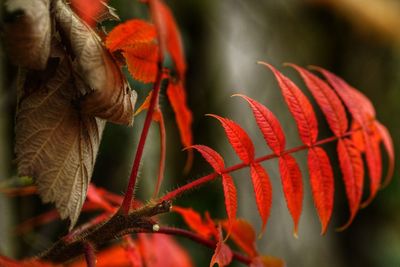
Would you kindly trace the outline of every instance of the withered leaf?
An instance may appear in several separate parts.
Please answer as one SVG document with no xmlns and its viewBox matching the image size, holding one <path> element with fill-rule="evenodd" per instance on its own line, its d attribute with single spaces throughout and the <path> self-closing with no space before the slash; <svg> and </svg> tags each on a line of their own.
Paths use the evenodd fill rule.
<svg viewBox="0 0 400 267">
<path fill-rule="evenodd" d="M 132 125 L 134 116 L 134 106 L 137 97 L 136 92 L 131 90 L 119 67 L 111 54 L 107 51 L 98 35 L 73 12 L 68 5 L 62 0 L 55 0 L 54 5 L 54 14 L 61 37 L 66 44 L 68 42 L 71 55 L 74 60 L 74 64 L 77 71 L 83 82 L 88 85 L 86 91 L 81 92 L 84 96 L 81 105 L 82 113 L 93 115 L 115 123 Z"/>
<path fill-rule="evenodd" d="M 61 47 L 53 45 L 51 57 L 47 69 L 41 73 L 45 76 L 51 74 L 51 76 L 35 81 L 32 75 L 27 74 L 22 97 L 19 101 L 16 124 L 16 151 L 19 174 L 34 177 L 37 183 L 40 195 L 44 202 L 54 202 L 62 218 L 69 218 L 71 222 L 70 229 L 76 222 L 87 193 L 88 185 L 90 181 L 104 125 L 103 121 L 92 116 L 81 113 L 77 105 L 80 91 L 75 82 L 70 60 Z M 54 69 L 52 75 L 50 69 Z"/>
<path fill-rule="evenodd" d="M 5 9 L 8 15 L 8 18 L 4 26 L 5 40 L 6 47 L 11 61 L 15 64 L 27 68 L 40 70 L 45 69 L 50 52 L 51 27 L 49 6 L 50 4 L 50 0 L 9 0 L 5 2 Z"/>
</svg>

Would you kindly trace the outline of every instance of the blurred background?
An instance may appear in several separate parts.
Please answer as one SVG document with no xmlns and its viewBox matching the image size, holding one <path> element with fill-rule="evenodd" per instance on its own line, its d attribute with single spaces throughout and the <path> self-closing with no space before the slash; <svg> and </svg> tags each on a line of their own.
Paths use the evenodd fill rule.
<svg viewBox="0 0 400 267">
<path fill-rule="evenodd" d="M 258 157 L 269 152 L 244 100 L 229 97 L 235 93 L 243 93 L 263 103 L 277 115 L 286 133 L 289 147 L 300 145 L 295 124 L 285 105 L 273 75 L 255 62 L 262 60 L 273 64 L 303 89 L 305 85 L 293 70 L 281 65 L 285 62 L 292 62 L 302 66 L 319 65 L 337 74 L 367 95 L 375 105 L 379 120 L 390 129 L 398 152 L 400 104 L 400 1 L 396 0 L 263 0 L 196 0 L 186 1 L 172 0 L 166 1 L 174 12 L 183 37 L 188 64 L 187 87 L 188 103 L 194 114 L 193 130 L 195 143 L 211 146 L 223 155 L 228 166 L 239 162 L 225 137 L 222 129 L 214 119 L 206 118 L 203 114 L 212 113 L 228 117 L 240 123 L 254 140 Z M 293 225 L 283 197 L 276 160 L 263 163 L 270 175 L 273 185 L 273 198 L 272 211 L 266 231 L 257 244 L 261 253 L 283 258 L 289 266 L 363 266 L 367 267 L 400 266 L 400 188 L 397 170 L 391 184 L 379 193 L 370 206 L 360 211 L 352 225 L 342 233 L 334 230 L 346 222 L 349 215 L 343 184 L 339 171 L 335 169 L 335 202 L 333 218 L 326 236 L 320 236 L 320 227 L 310 191 L 303 152 L 295 154 L 302 168 L 305 191 L 303 212 L 300 222 L 298 240 L 293 237 Z M 49 209 L 51 205 L 43 205 L 38 197 L 0 198 L 0 253 L 16 257 L 33 255 L 46 248 L 61 235 L 66 233 L 66 223 L 58 221 L 21 235 L 15 234 L 14 227 L 24 221 Z M 126 185 L 137 141 L 143 123 L 144 113 L 137 118 L 133 129 L 109 124 L 105 131 L 92 182 L 122 195 Z M 15 68 L 8 63 L 7 55 L 0 48 L 0 183 L 17 176 L 13 162 L 15 94 Z M 192 170 L 187 174 L 183 174 L 186 155 L 182 150 L 172 110 L 163 91 L 160 101 L 167 124 L 167 166 L 162 193 L 210 172 L 211 168 L 196 153 Z M 181 197 L 175 204 L 193 208 L 200 212 L 209 211 L 214 218 L 225 218 L 222 189 L 217 181 Z M 146 147 L 137 192 L 141 200 L 148 200 L 153 192 L 159 154 L 158 128 L 152 127 Z M 260 225 L 249 175 L 246 169 L 233 173 L 239 196 L 239 216 L 248 219 L 259 232 Z M 110 5 L 116 8 L 122 20 L 137 17 L 148 18 L 146 7 L 137 1 L 127 0 L 111 0 Z M 208 266 L 212 251 L 186 240 L 179 239 L 190 251 L 198 266 Z M 138 92 L 140 104 L 149 91 L 149 87 L 130 81 Z M 317 107 L 322 138 L 331 135 Z M 182 222 L 175 214 L 163 217 L 169 225 L 181 226 Z M 327 145 L 333 166 L 338 166 L 334 146 Z"/>
</svg>

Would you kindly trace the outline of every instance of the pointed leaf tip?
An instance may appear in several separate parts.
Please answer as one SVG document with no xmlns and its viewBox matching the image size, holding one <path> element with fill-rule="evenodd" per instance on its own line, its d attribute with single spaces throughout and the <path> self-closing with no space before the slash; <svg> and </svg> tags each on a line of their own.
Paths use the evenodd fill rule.
<svg viewBox="0 0 400 267">
<path fill-rule="evenodd" d="M 254 146 L 250 138 L 247 134 L 238 124 L 231 120 L 212 114 L 206 114 L 209 116 L 213 117 L 220 121 L 224 129 L 228 139 L 231 145 L 241 160 L 246 164 L 250 164 L 254 159 Z"/>
</svg>

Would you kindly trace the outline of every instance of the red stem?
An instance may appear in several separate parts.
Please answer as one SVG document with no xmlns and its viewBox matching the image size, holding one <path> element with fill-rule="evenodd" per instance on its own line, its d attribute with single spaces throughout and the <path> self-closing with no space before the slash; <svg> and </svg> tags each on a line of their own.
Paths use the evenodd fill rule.
<svg viewBox="0 0 400 267">
<path fill-rule="evenodd" d="M 158 103 L 159 94 L 163 75 L 163 68 L 164 54 L 163 43 L 160 35 L 162 24 L 162 18 L 155 12 L 154 7 L 154 1 L 150 0 L 149 3 L 150 11 L 157 30 L 157 37 L 158 43 L 160 47 L 158 55 L 158 66 L 156 79 L 153 88 L 149 106 L 141 134 L 138 146 L 136 152 L 126 192 L 121 206 L 119 211 L 126 215 L 128 214 L 134 197 L 134 189 L 136 184 L 137 176 L 145 145 L 152 119 L 155 107 Z"/>
<path fill-rule="evenodd" d="M 208 247 L 214 250 L 216 246 L 216 242 L 212 241 L 213 240 L 206 239 L 199 235 L 190 231 L 182 229 L 170 227 L 160 227 L 160 229 L 156 232 L 152 232 L 154 233 L 158 233 L 184 237 L 204 246 Z M 248 265 L 251 263 L 251 259 L 244 255 L 234 251 L 232 251 L 234 259 Z"/>
<path fill-rule="evenodd" d="M 184 193 L 189 190 L 196 188 L 218 177 L 220 175 L 215 172 L 197 179 L 170 192 L 165 195 L 161 198 L 161 201 L 171 200 Z M 312 147 L 319 146 L 327 143 L 332 142 L 350 135 L 354 132 L 361 129 L 357 129 L 347 132 L 340 137 L 336 136 L 333 136 L 319 141 L 315 143 Z M 240 163 L 235 165 L 228 167 L 222 170 L 222 173 L 228 173 L 244 168 L 249 165 L 244 163 Z M 288 149 L 281 153 L 282 155 L 289 154 L 301 151 L 310 148 L 309 146 L 305 145 L 300 146 Z M 267 154 L 269 155 L 262 156 L 255 159 L 254 162 L 261 162 L 275 158 L 278 158 L 280 155 L 274 154 Z"/>
<path fill-rule="evenodd" d="M 96 259 L 95 250 L 93 246 L 89 243 L 87 241 L 84 245 L 84 250 L 85 258 L 87 265 L 87 267 L 95 267 L 96 265 Z"/>
</svg>

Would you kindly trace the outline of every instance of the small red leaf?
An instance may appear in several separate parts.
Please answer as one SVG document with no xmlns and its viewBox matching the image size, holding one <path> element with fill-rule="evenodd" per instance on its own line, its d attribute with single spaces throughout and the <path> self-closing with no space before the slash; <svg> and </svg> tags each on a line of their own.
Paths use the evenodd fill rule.
<svg viewBox="0 0 400 267">
<path fill-rule="evenodd" d="M 294 224 L 294 234 L 297 238 L 298 225 L 300 217 L 302 211 L 303 191 L 303 186 L 302 181 L 301 172 L 295 159 L 291 155 L 287 154 L 279 157 L 279 166 L 284 194 L 290 214 L 291 214 Z"/>
<path fill-rule="evenodd" d="M 214 264 L 218 264 L 219 267 L 220 267 L 226 266 L 231 263 L 233 256 L 233 254 L 230 248 L 223 241 L 223 239 L 221 226 L 220 224 L 218 229 L 219 233 L 216 248 L 213 256 L 210 263 L 210 267 L 214 266 Z"/>
<path fill-rule="evenodd" d="M 308 88 L 314 97 L 326 118 L 330 128 L 336 136 L 342 136 L 347 130 L 348 126 L 348 122 L 345 109 L 341 101 L 334 91 L 322 80 L 318 77 L 307 70 L 298 66 L 294 64 L 287 64 L 297 70 L 303 79 Z"/>
<path fill-rule="evenodd" d="M 362 195 L 364 179 L 364 168 L 363 163 L 360 152 L 354 145 L 350 139 L 339 139 L 337 150 L 339 158 L 340 166 L 343 176 L 343 180 L 345 185 L 345 189 L 349 204 L 350 214 L 350 218 L 348 221 L 341 229 L 347 228 L 351 223 L 355 217 L 360 205 Z"/>
<path fill-rule="evenodd" d="M 118 24 L 107 36 L 105 44 L 108 49 L 112 52 L 119 50 L 123 50 L 127 48 L 131 47 L 140 43 L 149 43 L 155 41 L 156 35 L 156 31 L 154 26 L 144 21 L 137 19 L 129 20 L 123 23 Z"/>
<path fill-rule="evenodd" d="M 221 174 L 221 171 L 225 168 L 224 161 L 220 154 L 211 148 L 207 146 L 201 145 L 194 145 L 189 147 L 189 148 L 193 148 L 200 152 L 203 157 L 212 167 L 218 174 Z"/>
<path fill-rule="evenodd" d="M 341 98 L 355 121 L 362 127 L 362 133 L 363 135 L 366 159 L 369 171 L 370 185 L 370 195 L 363 205 L 364 206 L 372 201 L 380 187 L 382 177 L 381 176 L 382 167 L 379 147 L 371 137 L 371 132 L 370 128 L 371 120 L 374 119 L 375 112 L 369 100 L 360 92 L 359 92 L 348 84 L 342 79 L 334 74 L 322 68 L 314 68 L 322 73 Z"/>
<path fill-rule="evenodd" d="M 351 129 L 352 133 L 351 135 L 351 139 L 356 148 L 361 152 L 365 152 L 365 147 L 364 143 L 363 132 L 361 126 L 357 122 L 353 120 L 351 124 Z"/>
<path fill-rule="evenodd" d="M 267 67 L 272 71 L 275 76 L 277 80 L 283 96 L 287 104 L 289 109 L 295 120 L 298 130 L 301 139 L 303 143 L 309 146 L 313 145 L 316 142 L 318 134 L 318 126 L 315 114 L 312 105 L 306 97 L 296 85 L 289 79 L 277 70 L 271 65 L 264 62 L 259 63 Z"/>
<path fill-rule="evenodd" d="M 122 53 L 125 58 L 127 63 L 128 69 L 133 78 L 144 83 L 150 83 L 155 81 L 158 69 L 157 63 L 158 61 L 158 48 L 157 44 L 153 43 L 140 43 L 124 48 Z"/>
<path fill-rule="evenodd" d="M 245 164 L 249 164 L 253 161 L 254 157 L 254 146 L 251 140 L 247 134 L 238 124 L 233 121 L 213 114 L 208 115 L 211 116 L 219 120 L 223 127 L 230 143 L 238 156 Z"/>
<path fill-rule="evenodd" d="M 256 162 L 250 164 L 251 177 L 255 194 L 256 202 L 259 213 L 262 220 L 262 232 L 264 231 L 270 212 L 272 201 L 272 188 L 269 176 L 263 167 L 258 163 L 254 163 Z"/>
<path fill-rule="evenodd" d="M 193 119 L 192 114 L 190 110 L 187 105 L 186 98 L 186 93 L 181 82 L 176 83 L 170 82 L 167 89 L 167 95 L 172 107 L 174 111 L 180 134 L 182 143 L 184 147 L 192 146 L 192 134 L 191 127 Z"/>
<path fill-rule="evenodd" d="M 260 103 L 244 95 L 238 94 L 235 96 L 239 96 L 245 99 L 249 104 L 253 112 L 256 122 L 260 129 L 262 133 L 265 140 L 274 153 L 278 155 L 285 149 L 285 136 L 281 126 L 278 120 L 275 116 L 270 110 Z"/>
<path fill-rule="evenodd" d="M 245 253 L 251 257 L 255 257 L 258 253 L 256 247 L 256 237 L 255 232 L 252 225 L 248 222 L 242 219 L 236 219 L 231 226 L 231 230 L 230 237 L 236 245 L 242 249 Z M 222 224 L 226 230 L 229 230 L 230 225 L 227 223 Z"/>
<path fill-rule="evenodd" d="M 391 180 L 393 175 L 394 169 L 395 160 L 395 156 L 393 142 L 392 138 L 387 128 L 379 122 L 375 120 L 375 126 L 382 140 L 383 144 L 388 156 L 389 160 L 387 175 L 384 181 L 382 186 L 387 186 Z"/>
<path fill-rule="evenodd" d="M 194 231 L 200 235 L 206 238 L 209 238 L 215 235 L 215 227 L 213 222 L 209 220 L 203 220 L 199 213 L 190 208 L 185 208 L 174 206 L 172 211 L 179 213 L 183 218 L 187 225 Z"/>
<path fill-rule="evenodd" d="M 229 221 L 232 222 L 235 220 L 237 211 L 237 193 L 236 188 L 234 182 L 232 178 L 229 174 L 222 174 L 222 181 L 224 193 L 225 203 L 226 210 Z"/>
<path fill-rule="evenodd" d="M 322 227 L 321 234 L 325 233 L 331 217 L 333 209 L 334 189 L 334 184 L 333 173 L 331 165 L 327 154 L 321 147 L 315 147 L 308 150 L 308 165 L 310 176 L 310 182 L 315 206 L 317 210 L 320 220 Z"/>
<path fill-rule="evenodd" d="M 167 49 L 170 54 L 173 61 L 180 80 L 184 80 L 186 69 L 186 65 L 181 37 L 180 33 L 172 13 L 168 6 L 164 4 L 162 0 L 152 0 L 151 10 L 153 18 L 160 32 L 161 46 L 163 49 Z"/>
</svg>

